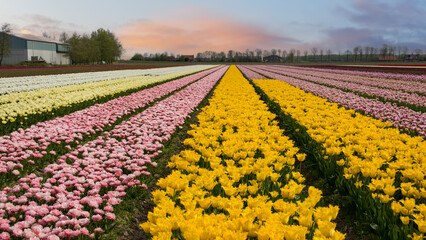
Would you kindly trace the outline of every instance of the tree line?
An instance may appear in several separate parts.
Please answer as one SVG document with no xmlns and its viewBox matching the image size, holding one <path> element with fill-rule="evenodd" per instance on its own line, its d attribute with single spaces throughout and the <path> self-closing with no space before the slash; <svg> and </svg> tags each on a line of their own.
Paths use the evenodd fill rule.
<svg viewBox="0 0 426 240">
<path fill-rule="evenodd" d="M 329 49 L 325 50 L 314 47 L 309 50 L 302 50 L 292 49 L 288 50 L 274 49 L 268 50 L 258 49 L 252 50 L 248 49 L 244 52 L 232 50 L 225 52 L 206 51 L 197 53 L 194 60 L 201 62 L 261 62 L 266 61 L 268 56 L 274 55 L 279 57 L 282 62 L 292 63 L 309 62 L 362 62 L 385 61 L 426 60 L 426 50 L 418 49 L 410 49 L 405 46 L 395 46 L 384 44 L 379 48 L 368 46 L 357 46 L 350 50 L 334 52 Z M 185 61 L 185 56 L 171 54 L 165 53 L 137 53 L 130 59 L 136 61 Z"/>
<path fill-rule="evenodd" d="M 123 52 L 123 48 L 120 42 L 113 32 L 101 28 L 94 31 L 89 35 L 85 34 L 81 35 L 74 32 L 70 38 L 64 31 L 60 36 L 60 41 L 69 44 L 69 55 L 73 64 L 86 64 L 105 63 L 110 64 L 119 58 Z"/>
<path fill-rule="evenodd" d="M 309 50 L 311 51 L 305 50 L 301 51 L 296 49 L 285 50 L 277 49 L 266 50 L 258 49 L 253 50 L 247 49 L 245 52 L 230 50 L 225 54 L 225 52 L 220 52 L 210 51 L 200 52 L 196 54 L 196 60 L 199 61 L 210 62 L 208 61 L 222 62 L 226 61 L 231 62 L 262 62 L 269 56 L 274 55 L 278 56 L 282 62 L 294 63 L 305 62 L 364 62 L 394 60 L 398 61 L 411 60 L 426 60 L 426 50 L 418 49 L 414 49 L 410 50 L 407 46 L 395 46 L 384 44 L 379 48 L 368 46 L 357 46 L 350 50 L 334 52 L 329 49 L 325 50 L 314 47 Z"/>
</svg>

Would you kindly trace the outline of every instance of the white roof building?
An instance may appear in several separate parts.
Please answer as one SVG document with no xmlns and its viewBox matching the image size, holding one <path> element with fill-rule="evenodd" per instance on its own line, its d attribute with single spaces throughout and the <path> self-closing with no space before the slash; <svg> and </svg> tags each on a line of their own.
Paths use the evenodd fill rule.
<svg viewBox="0 0 426 240">
<path fill-rule="evenodd" d="M 36 36 L 30 35 L 23 35 L 17 36 L 13 35 L 9 35 L 11 42 L 11 52 L 9 56 L 4 58 L 3 61 L 4 64 L 16 64 L 27 61 L 44 61 L 49 64 L 58 65 L 62 65 L 71 64 L 70 58 L 68 54 L 69 50 L 69 45 L 54 40 Z"/>
</svg>

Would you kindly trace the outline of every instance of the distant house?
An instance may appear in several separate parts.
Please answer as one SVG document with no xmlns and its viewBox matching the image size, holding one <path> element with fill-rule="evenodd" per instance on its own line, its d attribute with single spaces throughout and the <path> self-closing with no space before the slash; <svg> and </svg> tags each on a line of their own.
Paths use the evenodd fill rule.
<svg viewBox="0 0 426 240">
<path fill-rule="evenodd" d="M 379 56 L 379 61 L 396 61 L 397 59 L 397 57 L 392 55 L 390 56 Z"/>
<path fill-rule="evenodd" d="M 194 61 L 194 55 L 182 55 L 182 56 L 184 59 L 184 61 L 192 61 L 190 62 Z"/>
<path fill-rule="evenodd" d="M 280 56 L 276 55 L 269 55 L 271 56 L 264 57 L 263 60 L 265 62 L 281 62 L 282 60 L 282 58 Z"/>
<path fill-rule="evenodd" d="M 30 35 L 21 35 L 17 36 L 13 35 L 9 35 L 11 42 L 11 51 L 9 56 L 4 58 L 3 61 L 4 64 L 15 64 L 27 61 L 38 62 L 44 62 L 55 65 L 60 65 L 71 64 L 71 60 L 68 54 L 69 50 L 69 45 L 54 40 L 36 36 Z"/>
<path fill-rule="evenodd" d="M 417 61 L 420 59 L 420 55 L 418 54 L 407 54 L 409 55 L 405 55 L 404 61 L 414 61 L 412 60 Z"/>
</svg>

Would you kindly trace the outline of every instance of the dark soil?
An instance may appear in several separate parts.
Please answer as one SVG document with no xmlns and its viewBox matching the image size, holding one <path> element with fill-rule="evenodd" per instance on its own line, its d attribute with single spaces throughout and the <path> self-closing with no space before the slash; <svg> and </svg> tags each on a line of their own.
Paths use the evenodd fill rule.
<svg viewBox="0 0 426 240">
<path fill-rule="evenodd" d="M 62 66 L 40 67 L 0 67 L 0 77 L 18 77 L 25 76 L 46 75 L 63 74 L 72 73 L 91 72 L 106 71 L 119 70 L 138 69 L 161 68 L 166 67 L 181 66 L 186 64 L 172 63 L 165 62 L 156 64 L 151 63 L 143 64 L 145 63 L 133 64 L 128 64 L 106 65 L 90 65 L 78 66 L 80 65 L 72 66 Z"/>
</svg>

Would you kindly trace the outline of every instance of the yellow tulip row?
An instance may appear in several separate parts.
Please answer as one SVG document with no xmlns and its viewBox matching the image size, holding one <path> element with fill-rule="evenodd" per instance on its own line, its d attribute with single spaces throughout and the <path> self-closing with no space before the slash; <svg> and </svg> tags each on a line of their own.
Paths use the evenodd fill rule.
<svg viewBox="0 0 426 240">
<path fill-rule="evenodd" d="M 47 113 L 60 108 L 69 106 L 90 100 L 95 100 L 107 96 L 139 88 L 157 82 L 163 81 L 185 75 L 191 74 L 202 69 L 196 69 L 155 76 L 140 76 L 94 82 L 90 82 L 82 84 L 59 87 L 45 88 L 32 91 L 11 93 L 10 94 L 0 95 L 0 123 L 5 124 L 15 121 L 19 117 L 25 117 L 30 115 Z"/>
<path fill-rule="evenodd" d="M 314 187 L 303 186 L 304 178 L 294 167 L 296 160 L 304 161 L 305 157 L 278 126 L 274 116 L 256 93 L 254 89 L 235 66 L 231 66 L 217 87 L 209 103 L 198 116 L 199 123 L 187 133 L 192 136 L 183 142 L 188 148 L 171 158 L 168 166 L 175 169 L 168 177 L 159 180 L 157 184 L 162 189 L 153 192 L 153 200 L 156 206 L 148 215 L 148 221 L 140 225 L 145 232 L 153 235 L 153 239 L 167 239 L 180 237 L 186 239 L 246 239 L 251 236 L 260 239 L 305 239 L 308 235 L 316 239 L 343 239 L 345 235 L 335 230 L 336 224 L 332 222 L 337 216 L 339 208 L 334 206 L 324 207 L 317 206 L 322 197 L 322 192 Z"/>
<path fill-rule="evenodd" d="M 321 144 L 325 150 L 324 157 L 328 161 L 335 160 L 343 170 L 344 178 L 355 185 L 357 190 L 366 192 L 383 204 L 390 204 L 394 214 L 399 216 L 403 224 L 416 224 L 419 232 L 413 231 L 413 238 L 421 238 L 423 233 L 426 233 L 426 181 L 425 177 L 426 169 L 425 164 L 426 158 L 426 142 L 420 137 L 414 137 L 401 133 L 396 128 L 391 128 L 389 123 L 359 114 L 352 110 L 348 110 L 326 100 L 305 92 L 282 81 L 276 80 L 253 80 L 254 84 L 260 87 L 268 96 L 271 100 L 279 104 L 283 112 L 289 115 L 301 125 L 307 128 L 307 132 L 312 139 Z"/>
</svg>

